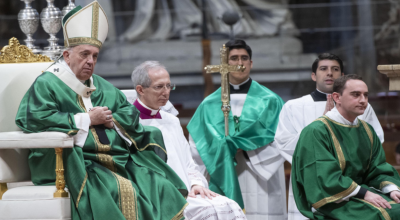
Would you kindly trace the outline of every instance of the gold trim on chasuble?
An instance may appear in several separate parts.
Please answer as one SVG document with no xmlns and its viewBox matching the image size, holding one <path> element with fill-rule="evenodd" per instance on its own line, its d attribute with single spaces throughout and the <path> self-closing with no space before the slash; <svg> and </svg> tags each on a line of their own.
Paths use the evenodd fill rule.
<svg viewBox="0 0 400 220">
<path fill-rule="evenodd" d="M 117 172 L 117 169 L 115 167 L 115 163 L 112 156 L 107 154 L 97 153 L 96 156 L 101 165 L 107 168 L 111 171 L 113 172 Z"/>
<path fill-rule="evenodd" d="M 372 159 L 373 145 L 373 135 L 368 125 L 365 121 L 361 120 L 359 120 L 363 125 L 363 126 L 366 131 L 371 143 L 371 148 L 370 159 L 369 163 L 367 167 L 367 171 L 368 170 Z"/>
<path fill-rule="evenodd" d="M 190 204 L 188 203 L 186 203 L 183 207 L 171 220 L 179 220 L 183 218 L 184 217 L 183 213 L 185 208 Z"/>
<path fill-rule="evenodd" d="M 328 128 L 330 132 L 332 137 L 337 155 L 339 162 L 340 167 L 342 171 L 343 172 L 345 168 L 346 163 L 344 155 L 339 142 L 331 127 L 327 121 L 325 119 L 327 118 L 323 117 L 325 118 L 320 118 L 316 119 L 316 121 L 320 121 L 324 123 Z M 342 125 L 341 123 L 340 125 Z"/>
<path fill-rule="evenodd" d="M 356 125 L 346 125 L 335 121 L 324 115 L 325 116 L 321 116 L 324 118 L 330 121 L 335 124 L 345 127 L 359 127 L 360 123 L 359 123 Z"/>
<path fill-rule="evenodd" d="M 395 185 L 400 191 L 400 187 L 399 187 L 395 184 L 389 181 L 384 181 L 380 183 L 380 187 L 379 188 L 380 190 L 384 187 L 388 185 Z"/>
<path fill-rule="evenodd" d="M 372 206 L 380 211 L 383 216 L 385 220 L 391 220 L 391 217 L 390 216 L 384 208 L 378 207 L 371 203 L 363 199 L 360 199 L 356 198 L 356 199 L 366 203 Z"/>
<path fill-rule="evenodd" d="M 138 219 L 137 202 L 136 196 L 137 198 L 136 192 L 131 183 L 130 180 L 126 179 L 123 177 L 113 172 L 113 174 L 116 179 L 118 185 L 119 207 L 126 220 L 134 220 Z"/>
<path fill-rule="evenodd" d="M 79 201 L 80 201 L 83 191 L 85 185 L 88 177 L 88 176 L 87 172 L 86 174 L 80 189 L 77 200 L 76 201 L 76 208 L 78 208 Z"/>
<path fill-rule="evenodd" d="M 353 181 L 349 188 L 344 191 L 341 192 L 329 197 L 327 197 L 311 205 L 316 209 L 317 209 L 327 204 L 328 203 L 334 202 L 347 196 L 351 193 L 357 188 L 358 184 L 357 184 Z"/>
<path fill-rule="evenodd" d="M 136 141 L 132 138 L 130 136 L 126 131 L 119 123 L 118 121 L 113 118 L 112 118 L 114 123 L 123 134 L 131 141 L 138 151 L 144 151 L 147 147 L 151 146 L 155 146 L 160 148 L 161 149 L 167 154 L 166 150 L 164 149 L 159 145 L 155 143 L 150 143 L 146 145 L 146 146 L 142 148 L 138 148 Z"/>
<path fill-rule="evenodd" d="M 96 156 L 101 165 L 102 165 L 110 170 L 114 172 L 116 172 L 115 165 L 114 167 L 115 163 L 113 160 L 113 157 L 110 155 L 105 154 L 101 153 L 97 153 Z M 93 127 L 90 127 L 90 130 L 93 136 L 95 141 L 94 141 L 96 149 L 96 151 L 102 152 L 106 152 L 111 150 L 111 146 L 102 144 L 99 140 L 97 133 Z M 79 95 L 77 95 L 77 102 L 82 111 L 87 112 L 86 109 L 85 105 L 84 105 L 82 97 Z"/>
</svg>

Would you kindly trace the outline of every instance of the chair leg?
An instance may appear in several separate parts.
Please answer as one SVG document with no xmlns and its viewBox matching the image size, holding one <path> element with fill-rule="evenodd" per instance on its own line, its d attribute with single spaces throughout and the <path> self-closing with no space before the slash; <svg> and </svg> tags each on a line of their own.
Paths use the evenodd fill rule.
<svg viewBox="0 0 400 220">
<path fill-rule="evenodd" d="M 65 187 L 64 171 L 62 154 L 63 150 L 62 148 L 55 148 L 56 158 L 56 171 L 55 169 L 56 175 L 56 182 L 55 182 L 57 190 L 54 194 L 54 197 L 57 198 L 68 197 L 68 192 L 64 191 Z"/>
<path fill-rule="evenodd" d="M 0 183 L 0 199 L 1 201 L 3 194 L 7 191 L 8 187 L 7 189 L 7 183 Z"/>
</svg>

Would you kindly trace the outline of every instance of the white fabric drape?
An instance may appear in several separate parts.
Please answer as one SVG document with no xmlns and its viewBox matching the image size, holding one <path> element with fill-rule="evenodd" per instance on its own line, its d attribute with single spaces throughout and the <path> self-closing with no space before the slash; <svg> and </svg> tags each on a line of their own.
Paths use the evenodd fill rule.
<svg viewBox="0 0 400 220">
<path fill-rule="evenodd" d="M 140 119 L 140 123 L 144 125 L 157 127 L 162 133 L 168 156 L 167 164 L 172 168 L 186 185 L 189 192 L 193 185 L 199 185 L 208 188 L 208 183 L 205 177 L 201 173 L 198 166 L 192 159 L 190 151 L 190 147 L 184 135 L 178 118 L 170 114 L 160 110 L 160 112 L 162 119 Z M 223 196 L 218 196 L 211 199 L 203 198 L 199 195 L 195 198 L 189 197 L 187 199 L 189 205 L 184 212 L 185 218 L 194 220 L 207 218 L 208 219 L 218 219 L 222 220 L 237 219 L 246 219 L 241 209 L 237 203 Z"/>
</svg>

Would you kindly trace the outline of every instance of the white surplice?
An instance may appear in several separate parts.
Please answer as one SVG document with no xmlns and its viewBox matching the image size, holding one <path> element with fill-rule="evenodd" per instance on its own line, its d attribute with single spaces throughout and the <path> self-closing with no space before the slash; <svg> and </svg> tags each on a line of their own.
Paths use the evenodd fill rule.
<svg viewBox="0 0 400 220">
<path fill-rule="evenodd" d="M 162 133 L 168 157 L 167 163 L 177 174 L 185 184 L 189 192 L 193 185 L 199 185 L 208 188 L 208 183 L 205 177 L 201 173 L 198 166 L 193 161 L 190 151 L 190 147 L 185 137 L 178 118 L 171 114 L 160 110 L 161 119 L 140 119 L 140 123 L 144 125 L 157 127 Z M 234 201 L 223 196 L 213 197 L 211 200 L 207 198 L 203 199 L 199 194 L 196 198 L 187 197 L 188 205 L 184 212 L 185 219 L 189 220 L 200 219 L 205 219 L 209 220 L 220 219 L 226 220 L 235 219 L 246 219 L 245 215 L 238 204 Z"/>
<path fill-rule="evenodd" d="M 238 152 L 236 155 L 237 164 L 236 169 L 243 198 L 247 219 L 252 220 L 280 220 L 287 219 L 286 202 L 286 197 L 285 180 L 283 164 L 284 160 L 280 155 L 275 143 L 274 142 L 255 150 L 251 151 L 247 151 L 248 159 L 245 156 L 244 152 Z M 233 115 L 240 116 L 242 111 L 247 94 L 231 94 L 231 107 Z M 193 158 L 196 163 L 204 175 L 208 175 L 206 168 L 197 150 L 193 139 L 189 135 L 189 141 Z"/>
<path fill-rule="evenodd" d="M 324 112 L 326 104 L 326 101 L 314 101 L 311 95 L 307 95 L 300 98 L 288 101 L 283 107 L 279 117 L 279 122 L 275 137 L 275 141 L 281 154 L 288 162 L 292 163 L 292 157 L 302 129 L 318 118 L 322 116 Z M 358 117 L 370 124 L 371 124 L 383 144 L 384 139 L 383 130 L 372 107 L 368 104 L 364 114 Z M 291 181 L 290 182 L 289 187 L 288 210 L 288 220 L 298 220 L 307 219 L 298 210 L 294 200 Z"/>
</svg>

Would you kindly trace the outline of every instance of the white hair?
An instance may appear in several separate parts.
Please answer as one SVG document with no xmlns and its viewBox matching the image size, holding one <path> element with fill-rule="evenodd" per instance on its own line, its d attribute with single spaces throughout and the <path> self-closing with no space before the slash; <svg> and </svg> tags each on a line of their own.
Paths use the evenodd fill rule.
<svg viewBox="0 0 400 220">
<path fill-rule="evenodd" d="M 166 69 L 164 65 L 161 64 L 157 61 L 145 61 L 134 69 L 132 73 L 131 77 L 133 84 L 133 85 L 136 90 L 136 86 L 140 85 L 144 87 L 149 87 L 151 84 L 151 80 L 148 73 L 150 69 Z"/>
</svg>

